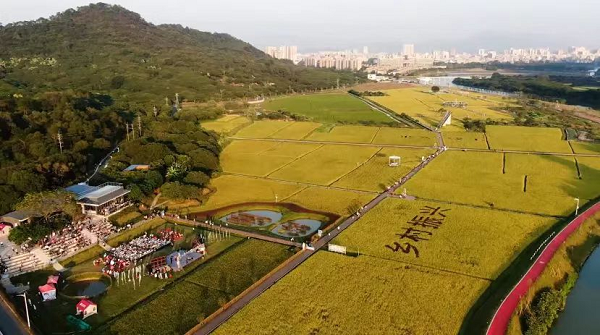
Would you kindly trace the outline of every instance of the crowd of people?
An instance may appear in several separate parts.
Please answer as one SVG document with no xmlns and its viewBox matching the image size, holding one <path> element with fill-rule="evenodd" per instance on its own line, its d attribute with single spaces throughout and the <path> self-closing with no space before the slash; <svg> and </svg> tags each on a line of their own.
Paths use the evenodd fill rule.
<svg viewBox="0 0 600 335">
<path fill-rule="evenodd" d="M 95 243 L 94 238 L 103 240 L 108 236 L 114 232 L 113 226 L 105 219 L 93 219 L 89 216 L 84 219 L 73 223 L 66 226 L 60 230 L 56 231 L 40 240 L 37 244 L 49 253 L 51 257 L 56 258 L 62 257 Z M 89 232 L 86 234 L 82 233 L 85 231 Z"/>
<path fill-rule="evenodd" d="M 144 233 L 145 234 L 119 246 L 111 250 L 112 255 L 121 260 L 134 261 L 142 258 L 157 250 L 158 250 L 172 243 L 171 239 L 164 239 L 157 235 Z"/>
</svg>

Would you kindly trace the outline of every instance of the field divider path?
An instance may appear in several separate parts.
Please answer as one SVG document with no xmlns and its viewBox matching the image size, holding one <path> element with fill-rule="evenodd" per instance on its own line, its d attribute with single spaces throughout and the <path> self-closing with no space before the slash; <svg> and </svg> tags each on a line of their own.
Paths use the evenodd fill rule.
<svg viewBox="0 0 600 335">
<path fill-rule="evenodd" d="M 243 177 L 255 179 L 269 180 L 274 181 L 285 183 L 298 185 L 310 187 L 316 187 L 330 189 L 346 191 L 362 194 L 378 194 L 374 191 L 369 191 L 353 189 L 317 184 L 302 182 L 288 180 L 276 178 L 263 177 L 259 176 L 236 173 L 225 172 L 224 174 Z"/>
<path fill-rule="evenodd" d="M 600 211 L 600 202 L 597 202 L 566 225 L 545 247 L 527 271 L 504 299 L 494 314 L 486 331 L 486 335 L 504 335 L 508 329 L 508 325 L 515 310 L 521 299 L 540 276 L 559 248 L 572 233 L 580 227 L 582 223 Z"/>
<path fill-rule="evenodd" d="M 449 147 L 448 150 L 456 151 L 475 152 L 509 153 L 512 154 L 525 154 L 547 156 L 556 156 L 579 157 L 585 157 L 600 158 L 600 154 L 578 153 L 567 153 L 551 152 L 529 151 L 514 150 L 496 149 L 487 150 L 489 149 L 464 148 L 454 147 Z"/>
<path fill-rule="evenodd" d="M 387 144 L 375 144 L 367 143 L 347 142 L 325 141 L 304 140 L 286 139 L 259 138 L 253 138 L 237 137 L 233 136 L 228 138 L 232 140 L 251 141 L 267 141 L 287 143 L 295 143 L 333 145 L 361 146 L 366 147 L 373 147 L 396 148 L 423 149 L 439 149 L 434 146 L 403 145 Z M 596 155 L 600 157 L 600 154 Z"/>
<path fill-rule="evenodd" d="M 294 163 L 308 155 L 324 147 L 324 145 L 319 145 L 318 147 L 295 158 L 289 162 L 279 167 L 265 175 L 264 177 L 267 178 L 274 173 Z"/>
<path fill-rule="evenodd" d="M 350 174 L 359 169 L 376 157 L 377 154 L 383 150 L 383 148 L 379 148 L 379 150 L 378 150 L 374 153 L 367 159 L 363 162 L 357 165 L 357 166 L 346 173 L 340 176 L 326 186 L 330 187 L 332 187 L 331 186 Z"/>
<path fill-rule="evenodd" d="M 204 335 L 209 334 L 219 327 L 223 323 L 261 294 L 325 246 L 347 228 L 360 219 L 363 215 L 371 210 L 384 200 L 393 195 L 395 191 L 417 174 L 417 173 L 446 150 L 440 147 L 437 151 L 410 171 L 387 190 L 379 194 L 364 206 L 355 214 L 347 218 L 340 224 L 328 232 L 314 244 L 311 248 L 300 251 L 254 284 L 216 312 L 212 314 L 191 330 L 186 334 Z"/>
</svg>

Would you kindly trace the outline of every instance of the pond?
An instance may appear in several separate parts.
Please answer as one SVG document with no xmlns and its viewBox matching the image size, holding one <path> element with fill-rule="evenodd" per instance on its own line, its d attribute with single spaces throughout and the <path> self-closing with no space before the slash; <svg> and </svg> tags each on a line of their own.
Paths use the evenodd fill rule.
<svg viewBox="0 0 600 335">
<path fill-rule="evenodd" d="M 582 268 L 575 286 L 568 296 L 565 310 L 560 314 L 557 322 L 551 330 L 550 334 L 555 335 L 580 334 L 600 334 L 600 301 L 600 248 L 597 248 L 590 256 Z"/>
<path fill-rule="evenodd" d="M 81 281 L 71 282 L 64 288 L 62 293 L 68 296 L 73 297 L 95 297 L 101 294 L 107 290 L 108 284 L 101 280 L 83 280 Z"/>
<path fill-rule="evenodd" d="M 262 227 L 271 225 L 279 222 L 283 216 L 283 214 L 279 212 L 271 210 L 251 210 L 247 211 L 240 211 L 228 214 L 218 220 L 231 224 L 248 226 L 257 227 Z"/>
<path fill-rule="evenodd" d="M 280 236 L 289 237 L 302 237 L 307 236 L 312 234 L 320 228 L 323 222 L 317 220 L 311 219 L 297 219 L 277 225 L 271 232 Z"/>
</svg>

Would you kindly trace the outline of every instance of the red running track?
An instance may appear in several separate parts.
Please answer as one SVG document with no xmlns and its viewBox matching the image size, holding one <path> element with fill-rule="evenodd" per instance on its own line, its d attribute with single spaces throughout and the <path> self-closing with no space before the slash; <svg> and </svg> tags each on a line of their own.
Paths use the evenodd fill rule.
<svg viewBox="0 0 600 335">
<path fill-rule="evenodd" d="M 535 262 L 503 301 L 493 317 L 486 333 L 488 335 L 503 335 L 506 333 L 511 317 L 521 298 L 526 294 L 530 287 L 537 279 L 541 274 L 560 246 L 584 221 L 591 217 L 600 210 L 600 201 L 578 216 L 560 231 L 548 244 L 542 251 Z"/>
</svg>

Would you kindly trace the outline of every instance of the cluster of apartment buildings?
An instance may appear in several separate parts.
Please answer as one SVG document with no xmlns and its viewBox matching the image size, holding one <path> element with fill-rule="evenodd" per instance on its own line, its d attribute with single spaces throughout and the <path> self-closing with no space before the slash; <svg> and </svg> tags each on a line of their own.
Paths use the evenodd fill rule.
<svg viewBox="0 0 600 335">
<path fill-rule="evenodd" d="M 454 63 L 458 64 L 475 62 L 479 63 L 500 62 L 506 63 L 529 62 L 559 62 L 563 61 L 590 62 L 600 58 L 600 49 L 593 50 L 583 47 L 574 47 L 553 51 L 548 48 L 529 48 L 525 49 L 511 48 L 500 52 L 493 50 L 479 49 L 477 53 L 458 52 L 454 49 L 448 50 L 435 50 L 431 52 L 417 53 L 414 44 L 404 44 L 400 53 L 369 53 L 369 49 L 365 45 L 361 53 L 359 50 L 333 51 L 299 54 L 297 46 L 266 47 L 265 52 L 274 58 L 289 59 L 295 63 L 313 67 L 332 68 L 343 70 L 365 70 L 369 72 L 401 74 L 420 69 L 433 67 L 435 62 Z"/>
<path fill-rule="evenodd" d="M 269 46 L 265 48 L 265 53 L 270 56 L 274 58 L 291 60 L 297 63 L 298 51 L 297 46 L 281 46 L 277 47 L 273 46 Z"/>
</svg>

